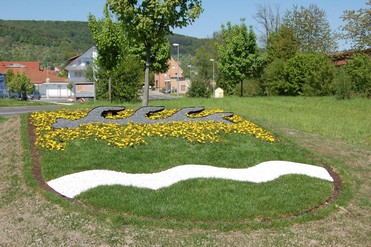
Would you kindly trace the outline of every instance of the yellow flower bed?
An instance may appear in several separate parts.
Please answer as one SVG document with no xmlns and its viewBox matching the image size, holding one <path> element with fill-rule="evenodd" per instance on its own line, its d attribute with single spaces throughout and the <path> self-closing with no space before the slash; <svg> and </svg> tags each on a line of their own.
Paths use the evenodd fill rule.
<svg viewBox="0 0 371 247">
<path fill-rule="evenodd" d="M 36 145 L 40 148 L 46 148 L 52 150 L 64 150 L 68 142 L 72 140 L 103 140 L 107 141 L 108 145 L 113 145 L 122 148 L 137 145 L 146 144 L 147 137 L 180 137 L 185 139 L 191 143 L 215 143 L 224 141 L 219 135 L 223 133 L 230 134 L 239 134 L 252 135 L 259 139 L 270 142 L 274 142 L 275 138 L 272 134 L 253 123 L 237 115 L 228 119 L 235 124 L 227 124 L 213 121 L 203 122 L 198 122 L 180 121 L 168 123 L 148 124 L 136 124 L 130 123 L 126 125 L 111 123 L 95 123 L 83 124 L 75 129 L 69 129 L 65 128 L 59 129 L 53 129 L 51 124 L 55 123 L 57 118 L 65 118 L 71 120 L 75 120 L 88 115 L 89 109 L 81 109 L 79 110 L 60 110 L 52 112 L 36 112 L 32 113 L 32 123 L 36 128 Z M 166 110 L 151 115 L 150 119 L 159 119 L 168 117 L 174 114 L 178 110 L 174 109 Z M 114 116 L 106 117 L 114 119 L 130 117 L 135 111 L 128 109 Z M 188 115 L 191 117 L 200 117 L 205 116 L 219 112 L 224 112 L 221 110 L 206 110 L 198 114 Z"/>
</svg>

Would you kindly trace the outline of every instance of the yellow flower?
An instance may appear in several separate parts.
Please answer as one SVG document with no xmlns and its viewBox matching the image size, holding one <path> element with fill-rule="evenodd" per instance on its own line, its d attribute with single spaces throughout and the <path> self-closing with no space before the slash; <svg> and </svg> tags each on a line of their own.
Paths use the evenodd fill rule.
<svg viewBox="0 0 371 247">
<path fill-rule="evenodd" d="M 52 124 L 59 118 L 65 118 L 71 120 L 75 120 L 84 117 L 90 111 L 87 109 L 80 109 L 78 110 L 60 110 L 52 112 L 36 112 L 31 114 L 32 119 L 31 122 L 35 127 L 37 137 L 35 143 L 39 148 L 45 148 L 53 150 L 64 150 L 69 141 L 78 139 L 85 140 L 103 140 L 107 141 L 108 145 L 113 145 L 120 148 L 131 147 L 137 145 L 144 145 L 148 143 L 144 138 L 157 137 L 165 138 L 168 137 L 179 137 L 185 139 L 191 143 L 211 143 L 224 142 L 219 135 L 224 134 L 237 134 L 252 135 L 261 140 L 271 142 L 277 141 L 274 135 L 251 122 L 238 115 L 234 115 L 227 119 L 235 124 L 227 124 L 219 122 L 210 121 L 206 122 L 197 121 L 197 122 L 182 121 L 166 123 L 146 124 L 139 124 L 129 123 L 126 125 L 122 125 L 114 123 L 93 123 L 83 124 L 75 129 L 53 129 Z M 155 113 L 148 117 L 154 119 L 159 119 L 169 117 L 175 113 L 178 109 L 170 109 Z M 125 110 L 116 115 L 106 117 L 111 119 L 126 118 L 133 114 L 135 110 Z M 219 110 L 206 110 L 196 114 L 189 114 L 189 117 L 201 117 L 224 111 Z"/>
</svg>

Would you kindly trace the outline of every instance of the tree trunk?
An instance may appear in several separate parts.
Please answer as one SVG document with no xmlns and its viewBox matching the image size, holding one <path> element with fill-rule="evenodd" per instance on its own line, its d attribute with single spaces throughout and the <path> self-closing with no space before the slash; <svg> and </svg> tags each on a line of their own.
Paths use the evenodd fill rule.
<svg viewBox="0 0 371 247">
<path fill-rule="evenodd" d="M 240 84 L 240 97 L 243 97 L 243 81 L 241 81 Z"/>
<path fill-rule="evenodd" d="M 109 98 L 109 102 L 112 103 L 112 74 L 110 73 L 109 77 L 108 88 Z"/>
<path fill-rule="evenodd" d="M 146 59 L 145 76 L 145 81 L 143 90 L 142 105 L 143 106 L 148 106 L 149 94 L 149 80 L 150 62 L 150 56 L 151 46 L 147 46 L 146 49 Z"/>
</svg>

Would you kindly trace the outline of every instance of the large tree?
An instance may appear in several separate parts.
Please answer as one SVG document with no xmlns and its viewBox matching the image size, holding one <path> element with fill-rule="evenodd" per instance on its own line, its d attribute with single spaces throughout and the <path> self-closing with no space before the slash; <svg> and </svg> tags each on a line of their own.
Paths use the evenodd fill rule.
<svg viewBox="0 0 371 247">
<path fill-rule="evenodd" d="M 256 70 L 258 54 L 258 47 L 256 41 L 256 36 L 251 26 L 248 29 L 243 19 L 241 25 L 232 25 L 229 21 L 226 25 L 222 25 L 221 36 L 221 43 L 217 45 L 218 53 L 218 59 L 217 64 L 223 81 L 218 84 L 225 90 L 226 94 L 232 94 L 237 83 L 239 82 L 241 86 L 240 96 L 243 96 L 243 81 L 246 79 L 254 76 Z"/>
<path fill-rule="evenodd" d="M 107 4 L 104 9 L 104 18 L 98 21 L 91 13 L 89 16 L 89 26 L 98 51 L 98 55 L 97 59 L 98 63 L 98 66 L 106 71 L 109 77 L 108 84 L 108 96 L 110 103 L 112 100 L 112 75 L 117 66 L 122 58 L 128 53 L 128 45 L 126 45 L 127 40 L 122 30 L 117 23 L 113 22 L 107 6 Z"/>
<path fill-rule="evenodd" d="M 295 56 L 295 55 L 299 48 L 298 41 L 296 37 L 291 29 L 283 25 L 280 29 L 275 32 L 271 33 L 270 37 L 269 38 L 269 44 L 267 47 L 267 51 L 268 57 L 270 61 L 277 59 L 287 60 Z"/>
<path fill-rule="evenodd" d="M 371 48 L 371 0 L 367 0 L 369 1 L 365 4 L 370 8 L 362 8 L 357 11 L 351 10 L 344 11 L 344 15 L 342 17 L 343 21 L 347 22 L 343 29 L 346 33 L 342 36 L 348 39 L 352 40 L 352 46 L 356 49 L 360 49 Z"/>
<path fill-rule="evenodd" d="M 316 4 L 312 4 L 307 8 L 302 5 L 299 9 L 298 5 L 294 5 L 293 10 L 287 10 L 284 16 L 283 20 L 283 24 L 291 29 L 294 33 L 299 43 L 299 47 L 300 51 L 305 52 L 323 52 L 327 53 L 335 50 L 337 45 L 336 44 L 334 35 L 331 32 L 329 21 L 327 20 L 325 11 L 318 8 Z"/>
<path fill-rule="evenodd" d="M 218 56 L 215 44 L 216 40 L 215 38 L 210 40 L 205 40 L 202 46 L 197 49 L 193 60 L 194 61 L 192 65 L 192 70 L 197 73 L 198 77 L 202 80 L 208 84 L 211 82 L 213 73 L 213 61 L 210 59 L 214 59 L 214 62 L 218 60 L 217 56 Z M 217 81 L 218 76 L 218 72 L 216 66 L 214 66 L 214 80 Z"/>
<path fill-rule="evenodd" d="M 149 90 L 149 75 L 151 60 L 150 61 L 152 47 L 166 42 L 166 35 L 172 34 L 172 29 L 178 27 L 184 27 L 193 22 L 202 13 L 201 0 L 144 0 L 140 1 L 136 0 L 107 0 L 109 7 L 117 16 L 123 27 L 136 42 L 143 44 L 146 50 L 146 58 L 145 81 L 142 104 L 144 106 L 148 106 Z"/>
<path fill-rule="evenodd" d="M 261 41 L 265 47 L 267 47 L 269 43 L 269 39 L 270 35 L 278 30 L 281 26 L 281 20 L 280 9 L 279 5 L 275 5 L 273 9 L 272 6 L 268 4 L 260 4 L 259 3 L 257 12 L 254 18 L 261 27 L 262 25 L 263 31 L 259 30 L 262 34 L 261 39 Z"/>
</svg>

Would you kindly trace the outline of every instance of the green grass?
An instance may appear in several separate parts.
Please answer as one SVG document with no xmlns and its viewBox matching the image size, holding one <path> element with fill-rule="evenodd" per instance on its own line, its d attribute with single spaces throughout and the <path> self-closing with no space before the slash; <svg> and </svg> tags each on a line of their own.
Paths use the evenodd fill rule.
<svg viewBox="0 0 371 247">
<path fill-rule="evenodd" d="M 86 204 L 125 216 L 127 222 L 136 222 L 135 218 L 144 218 L 144 223 L 169 221 L 204 222 L 249 222 L 262 218 L 277 218 L 300 214 L 311 208 L 323 203 L 331 195 L 332 183 L 304 176 L 285 176 L 272 182 L 261 184 L 244 183 L 212 179 L 195 179 L 186 181 L 158 191 L 118 186 L 100 187 L 82 194 L 77 198 Z M 324 163 L 321 157 L 306 150 L 287 140 L 277 143 L 267 143 L 248 136 L 231 135 L 227 137 L 227 143 L 194 145 L 179 139 L 170 138 L 166 139 L 156 138 L 149 139 L 149 145 L 123 149 L 111 147 L 104 142 L 74 140 L 69 144 L 64 152 L 43 150 L 40 157 L 45 181 L 71 173 L 91 169 L 106 169 L 137 173 L 145 173 L 158 172 L 182 164 L 206 164 L 223 167 L 248 167 L 267 160 L 286 160 L 318 165 Z M 204 106 L 208 109 L 221 109 L 234 112 L 263 125 L 274 132 L 280 128 L 291 128 L 349 142 L 368 145 L 370 129 L 369 119 L 370 113 L 370 101 L 366 99 L 356 99 L 348 101 L 338 101 L 332 98 L 279 97 L 251 98 L 228 97 L 221 99 L 185 99 L 165 101 L 151 101 L 149 105 L 163 105 L 167 108 L 179 108 L 191 106 Z M 322 217 L 331 211 L 331 207 L 308 214 L 313 216 L 289 220 L 289 222 L 295 222 Z M 338 201 L 343 203 L 351 197 L 348 182 L 344 182 L 343 193 Z M 348 173 L 347 168 L 327 161 L 346 178 Z M 98 103 L 79 104 L 72 107 L 91 107 L 110 104 L 99 102 Z M 120 104 L 131 108 L 138 108 L 140 103 L 133 104 Z M 368 201 L 362 203 L 368 205 Z"/>
<path fill-rule="evenodd" d="M 228 111 L 235 112 L 249 119 L 270 124 L 274 127 L 286 127 L 317 134 L 322 136 L 365 145 L 371 145 L 371 100 L 364 98 L 357 98 L 350 100 L 336 100 L 335 97 L 249 97 L 245 98 L 237 97 L 227 97 L 220 99 L 194 99 L 186 98 L 181 100 L 161 101 L 151 101 L 150 105 L 164 105 L 168 107 L 203 106 L 210 108 L 219 108 Z"/>
<path fill-rule="evenodd" d="M 340 140 L 349 140 L 350 135 L 360 130 L 344 128 L 343 124 L 333 119 L 334 113 L 332 109 L 344 110 L 353 113 L 342 117 L 346 122 L 359 121 L 367 124 L 358 124 L 363 128 L 368 125 L 369 110 L 349 111 L 351 109 L 362 109 L 370 102 L 365 99 L 356 99 L 349 101 L 337 101 L 330 98 L 313 98 L 308 101 L 304 98 L 279 97 L 275 98 L 263 98 L 225 99 L 216 101 L 197 99 L 188 99 L 150 102 L 151 105 L 165 105 L 169 108 L 193 105 L 204 105 L 208 108 L 223 108 L 229 103 L 228 109 L 245 116 L 280 133 L 281 129 L 289 126 L 294 130 L 302 130 L 303 122 L 318 117 L 325 120 L 322 124 L 324 129 L 329 129 L 333 126 L 341 127 L 346 136 L 339 139 L 329 132 L 325 134 L 330 138 L 323 138 L 316 127 L 312 132 L 316 135 L 303 135 L 309 137 L 309 144 L 315 148 L 330 143 L 334 145 L 324 160 L 338 171 L 344 183 L 339 199 L 327 207 L 298 217 L 261 223 L 260 219 L 235 221 L 238 225 L 214 227 L 214 223 L 200 224 L 196 222 L 180 223 L 183 219 L 174 219 L 168 224 L 172 219 L 166 217 L 163 221 L 155 216 L 143 218 L 110 211 L 96 210 L 63 199 L 40 188 L 33 175 L 28 140 L 26 116 L 22 115 L 22 138 L 24 143 L 25 169 L 25 182 L 35 190 L 18 189 L 17 198 L 22 198 L 18 204 L 11 204 L 6 207 L 22 208 L 24 202 L 40 210 L 33 217 L 27 218 L 19 212 L 15 216 L 24 218 L 26 225 L 17 227 L 23 232 L 17 237 L 19 245 L 24 245 L 25 236 L 34 236 L 28 243 L 40 241 L 40 235 L 46 245 L 69 245 L 65 235 L 74 230 L 73 244 L 77 245 L 89 243 L 94 245 L 177 246 L 244 246 L 248 245 L 265 246 L 306 246 L 309 242 L 315 245 L 327 245 L 368 246 L 370 242 L 367 230 L 369 226 L 370 189 L 368 175 L 370 170 L 366 163 L 361 163 L 358 155 L 352 159 L 353 153 L 347 147 L 361 147 L 357 145 L 344 145 Z M 281 114 L 288 114 L 290 107 L 285 107 L 303 101 L 307 104 L 307 109 L 316 109 L 310 104 L 316 102 L 324 108 L 328 107 L 330 111 L 310 111 L 297 115 L 290 115 L 290 119 L 284 119 L 288 125 L 280 124 L 278 120 L 283 121 Z M 280 112 L 271 111 L 271 119 L 266 111 L 255 115 L 269 104 L 263 100 L 276 102 L 280 107 Z M 66 164 L 73 163 L 78 166 L 80 153 L 76 151 L 66 160 Z M 358 135 L 352 142 L 362 144 L 366 135 Z M 116 193 L 135 193 L 135 188 L 126 188 Z M 293 135 L 291 140 L 296 143 L 301 143 L 300 137 Z M 47 239 L 52 229 L 54 242 Z M 140 104 L 124 104 L 123 105 L 137 108 Z M 334 152 L 340 147 L 344 147 L 338 155 Z M 328 106 L 340 102 L 337 108 Z M 110 159 L 117 159 L 112 155 L 104 155 Z M 275 182 L 291 177 L 286 175 Z M 136 189 L 144 196 L 145 190 Z M 325 141 L 317 146 L 315 141 Z M 39 221 L 46 222 L 45 229 Z M 83 141 L 75 145 L 87 145 Z M 187 182 L 196 182 L 192 186 L 199 184 L 196 180 Z M 110 105 L 102 102 L 96 105 Z M 343 157 L 343 152 L 351 154 Z M 197 200 L 191 194 L 190 199 Z M 126 198 L 120 198 L 119 204 Z M 86 107 L 85 103 L 77 106 Z M 298 147 L 293 145 L 293 152 Z M 370 150 L 367 146 L 361 149 Z M 200 212 L 198 218 L 204 216 Z M 90 151 L 91 155 L 99 156 Z M 147 207 L 142 202 L 141 207 Z M 343 235 L 350 236 L 343 239 Z M 57 208 L 53 203 L 59 204 Z M 213 230 L 216 228 L 224 231 Z M 215 220 L 216 223 L 223 220 Z M 273 211 L 268 214 L 274 215 Z M 348 203 L 352 199 L 352 203 Z"/>
<path fill-rule="evenodd" d="M 185 181 L 157 191 L 119 186 L 102 186 L 84 193 L 77 198 L 79 200 L 99 208 L 113 210 L 117 213 L 122 213 L 159 220 L 175 219 L 176 220 L 208 223 L 218 221 L 233 223 L 248 220 L 278 218 L 300 214 L 311 208 L 323 203 L 332 192 L 332 183 L 303 176 L 289 175 L 271 182 L 258 184 L 212 179 L 196 179 Z"/>
<path fill-rule="evenodd" d="M 221 99 L 209 98 L 211 99 L 199 98 L 186 98 L 170 100 L 149 101 L 150 106 L 164 106 L 168 108 L 179 108 L 193 106 L 204 106 L 209 109 L 213 109 L 217 108 L 237 113 L 249 119 L 275 127 L 286 127 L 320 135 L 326 137 L 369 146 L 371 145 L 371 100 L 366 98 L 356 98 L 349 100 L 338 100 L 334 97 L 243 97 L 229 96 Z M 96 103 L 90 102 L 82 104 L 78 104 L 72 107 L 90 107 L 106 105 L 110 105 L 110 103 L 105 101 L 97 101 Z M 115 103 L 112 105 L 123 105 L 129 108 L 136 108 L 141 106 L 140 102 L 135 103 Z"/>
<path fill-rule="evenodd" d="M 331 195 L 333 183 L 303 176 L 285 176 L 275 181 L 261 184 L 237 182 L 227 180 L 209 179 L 192 179 L 158 191 L 118 186 L 100 187 L 81 194 L 77 199 L 89 205 L 106 210 L 112 210 L 120 214 L 131 215 L 131 217 L 147 217 L 151 220 L 174 220 L 197 222 L 212 222 L 225 221 L 230 223 L 263 218 L 278 218 L 300 214 L 311 208 L 323 203 Z M 150 173 L 159 172 L 182 164 L 200 164 L 234 168 L 243 168 L 250 167 L 265 161 L 274 160 L 285 160 L 319 165 L 317 161 L 311 158 L 307 151 L 287 141 L 269 143 L 250 136 L 233 134 L 224 136 L 226 143 L 203 144 L 190 144 L 179 138 L 152 138 L 148 139 L 149 144 L 137 147 L 121 149 L 109 146 L 104 141 L 89 141 L 75 140 L 68 144 L 65 151 L 58 151 L 42 150 L 41 157 L 43 176 L 46 181 L 68 174 L 81 171 L 95 169 L 104 169 L 134 173 Z"/>
<path fill-rule="evenodd" d="M 35 100 L 29 100 L 25 101 L 17 99 L 8 99 L 0 98 L 0 107 L 9 107 L 26 106 L 37 106 L 48 105 L 52 105 L 51 103 Z"/>
<path fill-rule="evenodd" d="M 130 148 L 125 148 L 121 149 L 109 146 L 103 141 L 90 141 L 76 140 L 68 144 L 65 151 L 60 151 L 42 150 L 41 155 L 41 159 L 44 179 L 48 181 L 66 174 L 77 172 L 89 169 L 107 169 L 132 173 L 151 173 L 163 171 L 172 167 L 184 164 L 198 164 L 211 165 L 220 167 L 239 168 L 249 167 L 265 161 L 274 160 L 288 160 L 296 162 L 309 163 L 314 163 L 315 161 L 309 157 L 307 152 L 287 142 L 268 143 L 250 136 L 238 135 L 225 136 L 227 143 L 201 144 L 190 144 L 180 138 L 148 138 L 149 144 Z"/>
</svg>

